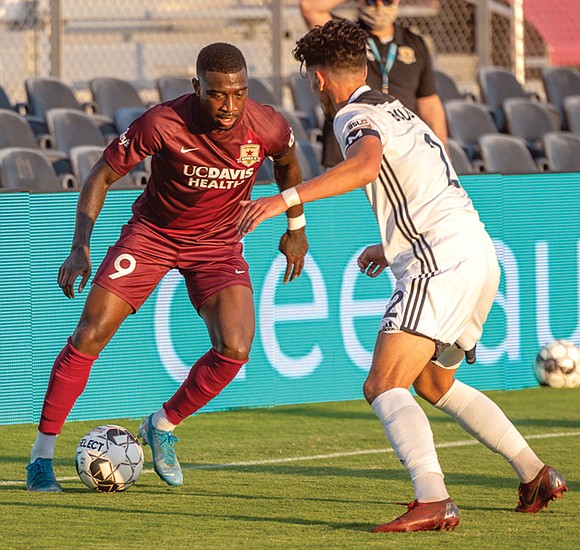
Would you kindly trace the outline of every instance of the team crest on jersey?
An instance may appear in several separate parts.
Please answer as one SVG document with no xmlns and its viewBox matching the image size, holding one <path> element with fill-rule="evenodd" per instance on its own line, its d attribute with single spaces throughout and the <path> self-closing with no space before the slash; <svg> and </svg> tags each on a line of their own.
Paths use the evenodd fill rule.
<svg viewBox="0 0 580 550">
<path fill-rule="evenodd" d="M 415 51 L 411 47 L 405 46 L 400 46 L 397 51 L 398 55 L 397 56 L 398 60 L 405 64 L 409 65 L 416 62 L 416 58 Z"/>
<path fill-rule="evenodd" d="M 260 155 L 260 145 L 256 144 L 248 143 L 240 146 L 240 156 L 236 161 L 248 167 L 252 166 L 261 160 Z"/>
</svg>

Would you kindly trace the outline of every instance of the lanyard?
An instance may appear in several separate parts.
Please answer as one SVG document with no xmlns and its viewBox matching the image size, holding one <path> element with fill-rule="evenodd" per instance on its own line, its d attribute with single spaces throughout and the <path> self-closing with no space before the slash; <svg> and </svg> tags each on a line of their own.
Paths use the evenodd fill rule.
<svg viewBox="0 0 580 550">
<path fill-rule="evenodd" d="M 368 37 L 367 42 L 375 57 L 380 69 L 382 77 L 382 86 L 381 91 L 384 93 L 388 93 L 389 81 L 388 75 L 394 63 L 397 53 L 398 46 L 395 42 L 391 42 L 388 49 L 386 63 L 383 65 L 380 52 L 374 40 Z"/>
</svg>

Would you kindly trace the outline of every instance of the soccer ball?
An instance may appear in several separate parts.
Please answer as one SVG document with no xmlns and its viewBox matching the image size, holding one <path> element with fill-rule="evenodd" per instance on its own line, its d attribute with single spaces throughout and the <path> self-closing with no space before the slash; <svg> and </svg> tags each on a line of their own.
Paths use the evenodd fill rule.
<svg viewBox="0 0 580 550">
<path fill-rule="evenodd" d="M 556 388 L 572 388 L 580 386 L 580 349 L 573 343 L 569 341 L 561 339 L 557 339 L 543 346 L 537 355 L 534 364 L 534 369 L 535 375 L 541 385 L 550 386 Z"/>
<path fill-rule="evenodd" d="M 75 458 L 76 469 L 81 481 L 91 489 L 103 492 L 119 492 L 125 490 L 135 483 L 141 472 L 144 461 L 141 445 L 133 434 L 124 428 L 116 425 L 104 425 L 89 431 L 80 441 L 77 447 Z"/>
</svg>

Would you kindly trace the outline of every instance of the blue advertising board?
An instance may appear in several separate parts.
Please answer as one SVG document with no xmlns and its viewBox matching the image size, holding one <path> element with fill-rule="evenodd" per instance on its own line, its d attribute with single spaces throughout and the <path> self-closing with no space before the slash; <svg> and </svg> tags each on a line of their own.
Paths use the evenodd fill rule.
<svg viewBox="0 0 580 550">
<path fill-rule="evenodd" d="M 302 278 L 286 285 L 282 284 L 285 261 L 276 248 L 286 225 L 284 216 L 266 222 L 244 239 L 245 255 L 251 269 L 258 328 L 249 362 L 225 390 L 205 407 L 204 411 L 362 398 L 362 385 L 368 370 L 379 322 L 394 286 L 389 270 L 374 280 L 360 274 L 355 261 L 362 248 L 379 241 L 375 218 L 361 189 L 346 195 L 306 205 L 310 249 Z M 580 341 L 580 173 L 514 176 L 480 175 L 461 178 L 496 245 L 502 269 L 502 282 L 478 349 L 478 363 L 459 367 L 458 378 L 480 389 L 516 389 L 537 385 L 531 366 L 540 345 L 557 337 Z M 65 298 L 56 283 L 57 270 L 69 251 L 78 193 L 43 194 L 9 193 L 0 195 L 0 424 L 37 422 L 52 363 L 74 329 L 84 303 L 86 291 L 72 300 Z M 170 271 L 138 313 L 127 320 L 96 362 L 87 387 L 68 419 L 77 420 L 145 416 L 171 396 L 197 358 L 209 349 L 210 343 L 203 324 L 188 299 L 180 274 Z M 95 272 L 108 247 L 115 242 L 138 191 L 112 190 L 93 233 L 91 254 Z M 275 186 L 256 186 L 254 197 L 274 193 Z"/>
</svg>

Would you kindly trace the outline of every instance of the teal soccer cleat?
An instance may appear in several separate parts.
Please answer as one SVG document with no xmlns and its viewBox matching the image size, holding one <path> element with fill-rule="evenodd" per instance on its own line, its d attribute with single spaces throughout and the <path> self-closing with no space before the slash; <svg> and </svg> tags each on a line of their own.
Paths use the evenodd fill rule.
<svg viewBox="0 0 580 550">
<path fill-rule="evenodd" d="M 161 479 L 171 486 L 181 486 L 183 483 L 183 477 L 180 465 L 175 453 L 174 444 L 178 439 L 173 435 L 171 431 L 162 431 L 155 428 L 152 423 L 152 414 L 146 419 L 144 419 L 139 428 L 139 435 L 144 445 L 151 446 L 154 469 Z"/>
<path fill-rule="evenodd" d="M 62 492 L 61 486 L 55 477 L 53 469 L 53 463 L 52 459 L 38 458 L 26 467 L 27 472 L 26 489 L 27 491 L 36 492 Z"/>
</svg>

